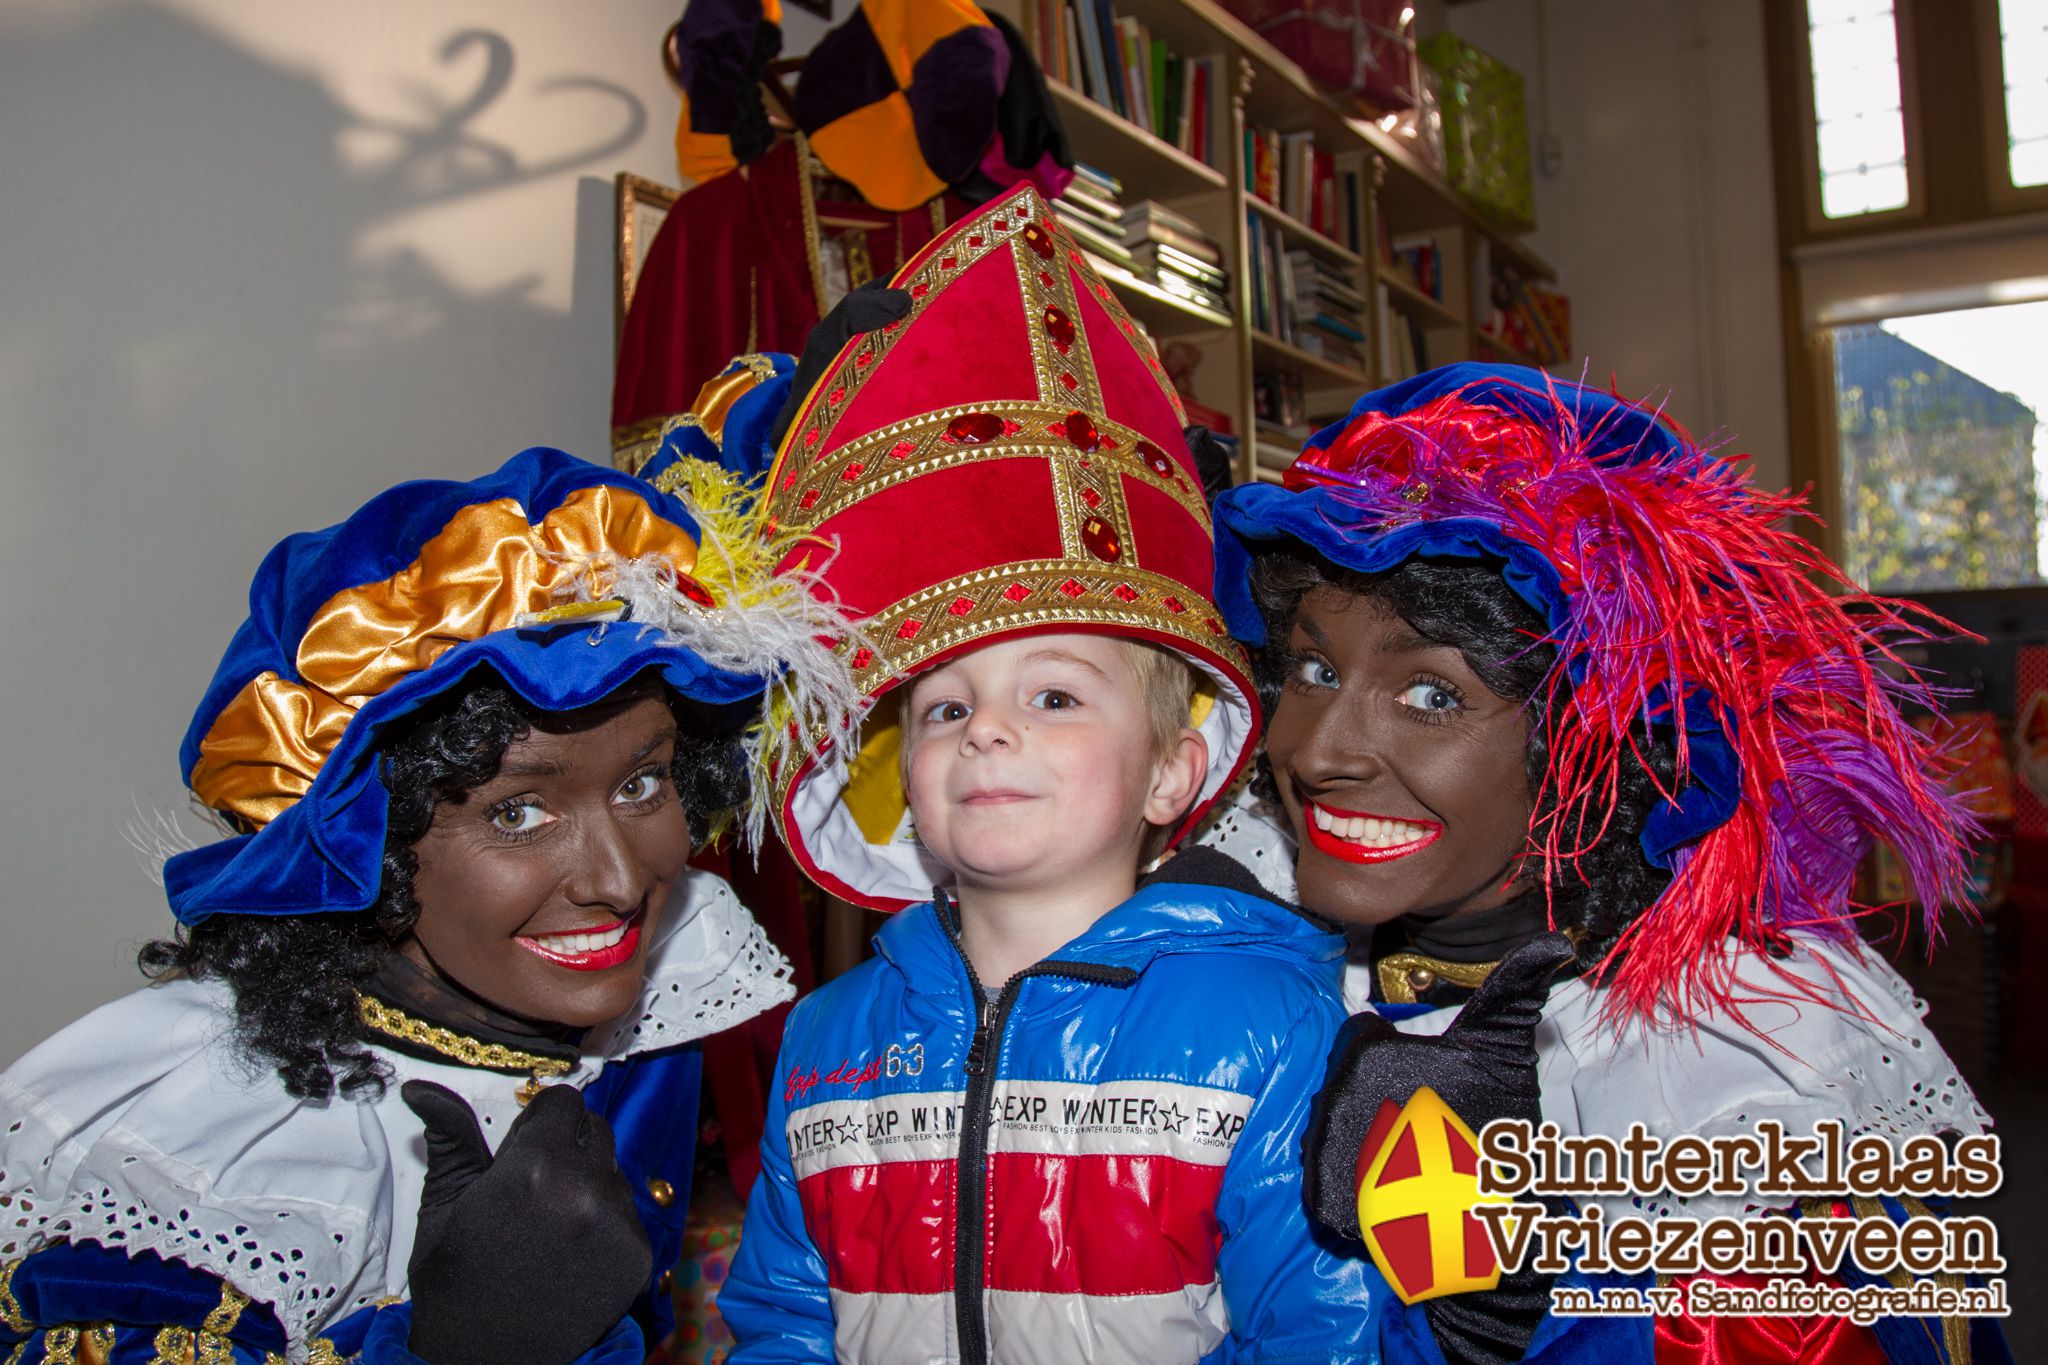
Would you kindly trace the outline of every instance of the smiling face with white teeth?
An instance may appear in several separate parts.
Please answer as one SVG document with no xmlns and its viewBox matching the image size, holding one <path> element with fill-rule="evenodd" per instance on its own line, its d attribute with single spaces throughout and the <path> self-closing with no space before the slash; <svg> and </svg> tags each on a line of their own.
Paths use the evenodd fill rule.
<svg viewBox="0 0 2048 1365">
<path fill-rule="evenodd" d="M 1524 761 L 1530 728 L 1525 704 L 1490 691 L 1457 648 L 1424 638 L 1386 604 L 1324 583 L 1302 597 L 1285 648 L 1283 691 L 1267 727 L 1267 756 L 1298 844 L 1296 886 L 1303 906 L 1341 923 L 1378 924 L 1402 915 L 1440 917 L 1489 910 L 1509 900 L 1519 857 L 1527 846 L 1533 803 Z"/>
<path fill-rule="evenodd" d="M 422 912 L 402 950 L 431 971 L 500 1010 L 536 1023 L 588 1028 L 623 1014 L 639 997 L 647 954 L 665 905 L 691 851 L 689 829 L 671 772 L 677 740 L 677 723 L 659 688 L 635 687 L 582 711 L 552 715 L 507 747 L 495 776 L 457 799 L 439 802 L 427 833 L 412 847 L 419 864 L 412 884 Z"/>
</svg>

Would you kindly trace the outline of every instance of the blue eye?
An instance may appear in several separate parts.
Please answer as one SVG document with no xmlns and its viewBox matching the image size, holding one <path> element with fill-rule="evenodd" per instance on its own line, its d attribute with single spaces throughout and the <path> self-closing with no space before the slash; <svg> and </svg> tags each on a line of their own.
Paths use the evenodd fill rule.
<svg viewBox="0 0 2048 1365">
<path fill-rule="evenodd" d="M 1031 699 L 1030 703 L 1033 708 L 1057 711 L 1074 709 L 1081 704 L 1070 692 L 1057 688 L 1046 688 L 1035 694 Z"/>
<path fill-rule="evenodd" d="M 1445 713 L 1459 709 L 1463 703 L 1458 694 L 1441 684 L 1427 681 L 1419 681 L 1411 684 L 1400 693 L 1399 700 L 1402 705 L 1421 711 L 1435 713 Z"/>
<path fill-rule="evenodd" d="M 1311 657 L 1304 657 L 1295 661 L 1291 671 L 1291 680 L 1305 686 L 1315 688 L 1334 689 L 1341 686 L 1341 677 L 1327 661 Z"/>
<path fill-rule="evenodd" d="M 532 798 L 517 798 L 492 808 L 487 817 L 494 830 L 506 834 L 523 834 L 532 833 L 551 821 L 540 802 Z"/>
</svg>

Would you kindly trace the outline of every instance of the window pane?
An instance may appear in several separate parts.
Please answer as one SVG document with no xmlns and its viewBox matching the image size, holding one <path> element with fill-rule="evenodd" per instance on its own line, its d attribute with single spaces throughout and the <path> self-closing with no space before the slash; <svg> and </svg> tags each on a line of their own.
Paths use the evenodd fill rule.
<svg viewBox="0 0 2048 1365">
<path fill-rule="evenodd" d="M 2048 183 L 2048 154 L 2036 140 L 2048 137 L 2048 0 L 2000 0 L 1999 11 L 2012 184 L 2022 187 Z"/>
<path fill-rule="evenodd" d="M 1808 0 L 1809 34 L 1823 213 L 1831 218 L 1903 207 L 1908 202 L 1903 119 L 1897 53 L 1897 28 L 1890 0 Z"/>
<path fill-rule="evenodd" d="M 2031 361 L 2033 342 L 2048 326 L 2048 302 L 1911 317 L 1836 329 L 1834 337 L 1845 566 L 1861 584 L 1881 592 L 2008 587 L 2048 582 L 2040 529 L 2044 511 L 2039 494 L 2048 486 L 2048 432 L 2038 422 L 2048 411 L 2048 374 Z"/>
<path fill-rule="evenodd" d="M 2048 183 L 2048 139 L 2012 145 L 2010 156 L 2010 165 L 2014 185 L 2023 187 Z"/>
</svg>

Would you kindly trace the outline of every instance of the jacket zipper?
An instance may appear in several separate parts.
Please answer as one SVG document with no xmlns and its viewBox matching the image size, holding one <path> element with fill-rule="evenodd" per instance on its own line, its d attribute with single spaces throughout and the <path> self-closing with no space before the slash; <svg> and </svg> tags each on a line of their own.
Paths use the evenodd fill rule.
<svg viewBox="0 0 2048 1365">
<path fill-rule="evenodd" d="M 1026 978 L 1055 977 L 1107 985 L 1127 985 L 1138 977 L 1133 969 L 1090 963 L 1046 960 L 1020 971 L 1006 983 L 991 1003 L 960 943 L 958 930 L 948 898 L 941 897 L 938 909 L 969 980 L 978 1011 L 977 1025 L 965 1061 L 967 1081 L 962 1118 L 962 1140 L 957 1162 L 955 1301 L 960 1358 L 964 1365 L 988 1365 L 988 1341 L 984 1298 L 987 1219 L 986 1197 L 989 1136 L 994 1117 L 991 1106 L 1006 1020 Z"/>
</svg>

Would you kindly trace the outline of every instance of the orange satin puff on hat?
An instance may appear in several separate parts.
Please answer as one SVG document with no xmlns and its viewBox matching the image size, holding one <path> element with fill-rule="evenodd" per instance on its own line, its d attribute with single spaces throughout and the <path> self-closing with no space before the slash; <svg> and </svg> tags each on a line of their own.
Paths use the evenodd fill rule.
<svg viewBox="0 0 2048 1365">
<path fill-rule="evenodd" d="M 802 530 L 809 540 L 780 567 L 815 571 L 865 637 L 844 642 L 857 686 L 874 699 L 958 653 L 1019 634 L 1096 631 L 1164 646 L 1188 660 L 1200 681 L 1190 721 L 1207 739 L 1211 764 L 1197 802 L 1175 834 L 1183 834 L 1228 786 L 1248 758 L 1258 727 L 1246 659 L 1210 599 L 1214 540 L 1199 477 L 1183 436 L 1184 412 L 1151 347 L 1033 188 L 1024 185 L 958 224 L 911 260 L 891 283 L 912 295 L 907 316 L 849 342 L 802 401 L 771 470 L 769 516 L 781 535 Z M 772 808 L 800 865 L 828 891 L 869 908 L 893 910 L 923 899 L 947 876 L 910 834 L 898 767 L 900 736 L 893 706 L 874 709 L 853 744 L 830 743 L 773 776 Z"/>
</svg>

